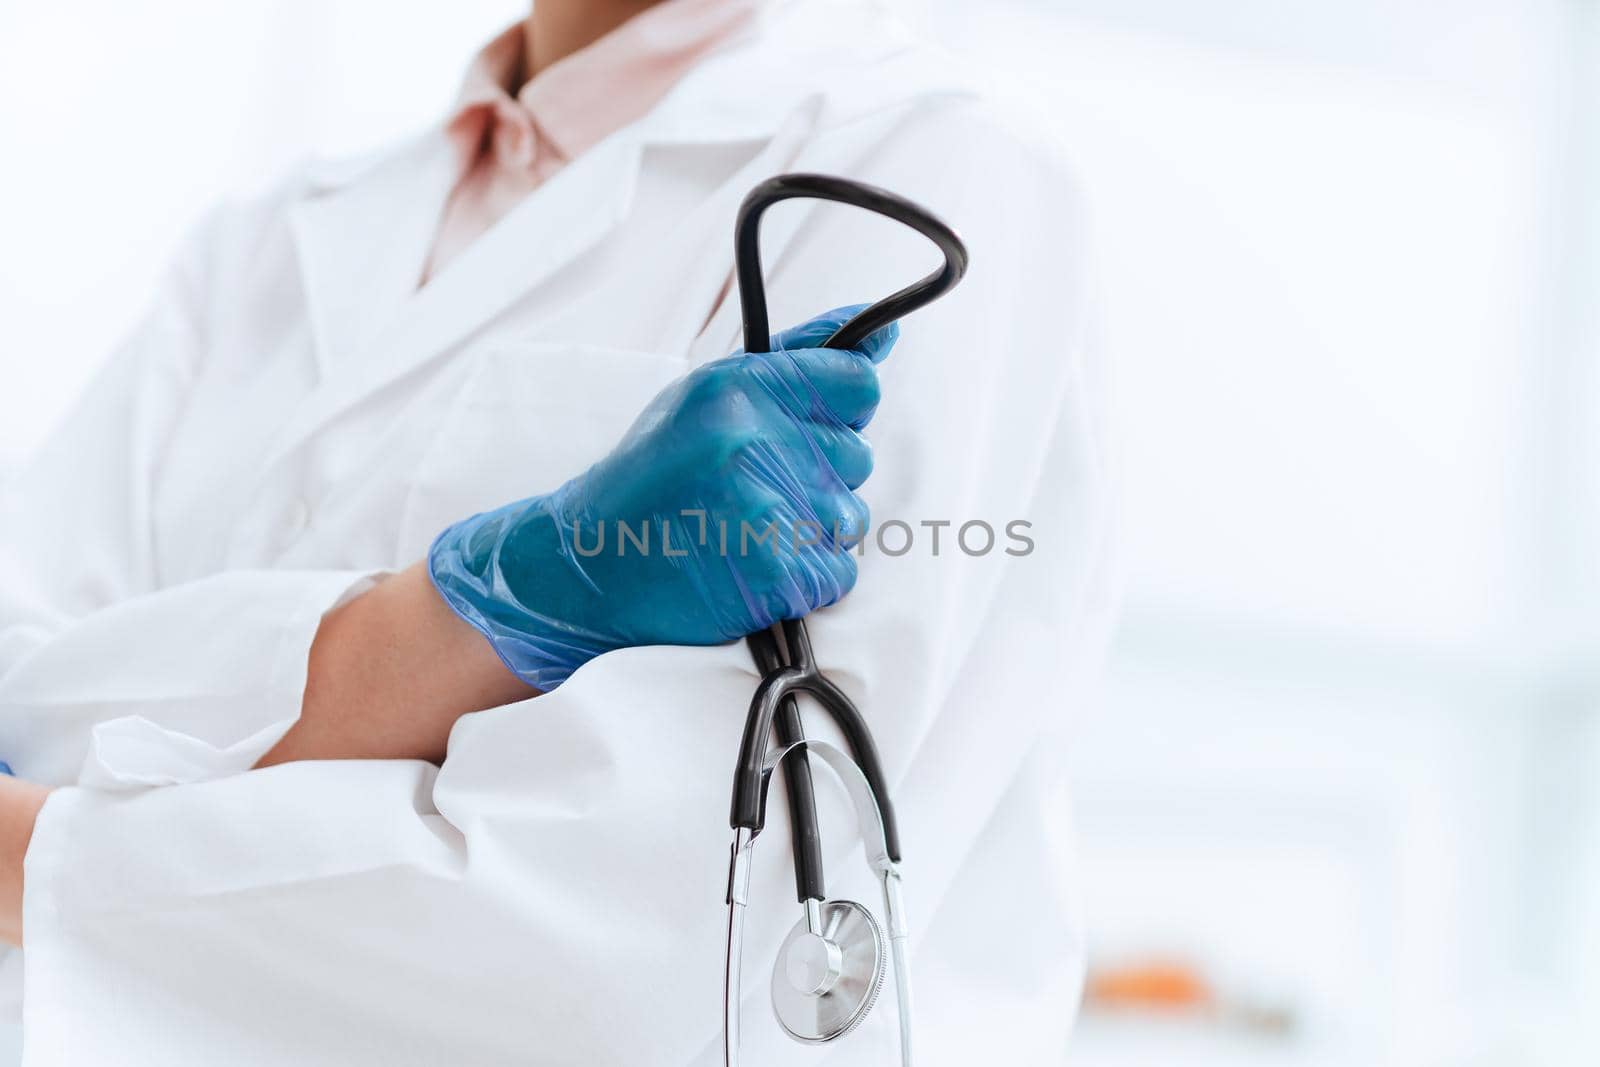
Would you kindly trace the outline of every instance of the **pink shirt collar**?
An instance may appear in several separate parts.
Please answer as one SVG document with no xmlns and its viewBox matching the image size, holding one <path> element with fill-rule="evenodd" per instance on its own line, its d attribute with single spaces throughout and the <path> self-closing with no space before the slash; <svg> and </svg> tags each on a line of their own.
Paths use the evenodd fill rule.
<svg viewBox="0 0 1600 1067">
<path fill-rule="evenodd" d="M 468 165 L 489 148 L 503 165 L 531 166 L 540 147 L 553 152 L 564 162 L 577 157 L 607 136 L 646 114 L 699 59 L 746 27 L 755 15 L 760 0 L 662 0 L 589 46 L 549 66 L 511 95 L 521 76 L 524 43 L 522 23 L 515 24 L 490 42 L 471 65 L 447 128 Z"/>
<path fill-rule="evenodd" d="M 522 23 L 513 26 L 486 45 L 470 68 L 446 131 L 459 152 L 460 175 L 442 214 L 420 279 L 424 283 L 465 252 L 478 238 L 567 163 L 613 133 L 646 114 L 696 62 L 751 23 L 762 0 L 662 0 L 591 45 L 551 65 L 520 88 L 524 43 Z"/>
</svg>

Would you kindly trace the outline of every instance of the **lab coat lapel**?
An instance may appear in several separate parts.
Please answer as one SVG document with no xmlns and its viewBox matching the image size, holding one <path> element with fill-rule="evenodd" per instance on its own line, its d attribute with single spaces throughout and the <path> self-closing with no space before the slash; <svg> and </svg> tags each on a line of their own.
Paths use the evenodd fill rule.
<svg viewBox="0 0 1600 1067">
<path fill-rule="evenodd" d="M 359 401 L 437 358 L 489 323 L 514 302 L 594 246 L 627 217 L 632 206 L 645 144 L 708 144 L 757 139 L 771 149 L 790 140 L 779 132 L 793 125 L 795 141 L 816 118 L 815 79 L 769 69 L 760 40 L 706 61 L 646 119 L 604 141 L 560 171 L 422 289 L 415 289 L 457 164 L 444 134 L 436 132 L 373 170 L 349 190 L 300 211 L 296 226 L 323 379 L 270 448 L 265 463 L 274 463 Z M 836 49 L 839 19 L 867 17 L 847 4 L 821 19 L 804 4 L 774 12 L 766 32 L 812 42 L 818 68 L 826 69 Z M 873 22 L 855 36 L 886 54 L 896 51 L 896 39 Z M 768 250 L 783 246 L 799 222 L 769 227 Z M 838 104 L 851 97 L 877 107 L 882 94 L 844 91 Z M 860 65 L 859 59 L 840 72 L 842 81 Z"/>
<path fill-rule="evenodd" d="M 638 137 L 625 133 L 607 141 L 565 166 L 466 249 L 422 289 L 372 356 L 372 376 L 379 385 L 466 338 L 602 240 L 626 218 L 634 200 L 642 151 Z"/>
<path fill-rule="evenodd" d="M 522 202 L 420 290 L 416 287 L 451 181 L 438 196 L 431 161 L 421 186 L 387 178 L 388 166 L 363 181 L 378 180 L 375 187 L 334 210 L 309 217 L 303 227 L 308 248 L 317 249 L 307 264 L 332 263 L 317 272 L 372 269 L 372 281 L 337 275 L 324 279 L 307 269 L 307 289 L 318 291 L 311 304 L 324 308 L 324 325 L 316 326 L 319 346 L 325 345 L 325 379 L 287 425 L 266 460 L 272 463 L 364 398 L 431 361 L 487 324 L 513 303 L 597 243 L 626 217 L 633 200 L 641 152 L 639 140 L 625 133 L 603 143 L 557 173 L 539 191 Z M 371 253 L 360 247 L 391 227 L 403 233 L 377 243 Z M 378 250 L 389 250 L 400 263 L 373 263 Z M 375 290 L 372 306 L 351 306 Z M 406 285 L 398 301 L 392 294 L 402 280 Z"/>
<path fill-rule="evenodd" d="M 365 168 L 327 164 L 312 171 L 307 194 L 290 206 L 289 216 L 312 332 L 318 375 L 325 382 L 350 364 L 412 297 L 445 199 L 453 183 L 457 166 L 453 150 L 441 131 L 431 131 Z"/>
</svg>

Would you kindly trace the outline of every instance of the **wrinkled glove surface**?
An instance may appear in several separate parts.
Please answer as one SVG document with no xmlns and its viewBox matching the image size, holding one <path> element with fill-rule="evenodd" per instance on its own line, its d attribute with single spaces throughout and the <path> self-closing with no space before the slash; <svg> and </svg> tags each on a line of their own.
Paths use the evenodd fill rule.
<svg viewBox="0 0 1600 1067">
<path fill-rule="evenodd" d="M 836 309 L 773 338 L 771 353 L 741 353 L 701 366 L 657 394 L 610 455 L 554 491 L 472 517 L 443 531 L 428 553 L 433 582 L 452 610 L 485 635 L 512 672 L 542 691 L 553 689 L 585 662 L 615 648 L 658 644 L 706 645 L 727 642 L 833 603 L 852 589 L 857 563 L 848 549 L 866 532 L 868 509 L 856 492 L 873 469 L 870 445 L 861 435 L 880 399 L 876 368 L 899 338 L 896 325 L 876 332 L 854 351 L 818 348 L 860 307 Z"/>
</svg>

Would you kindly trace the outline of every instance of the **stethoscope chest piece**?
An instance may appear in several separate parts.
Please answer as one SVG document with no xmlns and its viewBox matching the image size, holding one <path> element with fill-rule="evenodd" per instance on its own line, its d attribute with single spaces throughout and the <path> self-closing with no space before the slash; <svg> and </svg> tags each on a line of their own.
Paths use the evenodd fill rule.
<svg viewBox="0 0 1600 1067">
<path fill-rule="evenodd" d="M 885 943 L 880 926 L 866 908 L 852 901 L 828 901 L 820 905 L 820 926 L 814 933 L 808 920 L 802 918 L 791 931 L 778 954 L 771 987 L 774 1011 L 781 1025 L 790 1036 L 805 1043 L 826 1043 L 851 1032 L 867 1016 L 881 991 L 886 969 Z"/>
</svg>

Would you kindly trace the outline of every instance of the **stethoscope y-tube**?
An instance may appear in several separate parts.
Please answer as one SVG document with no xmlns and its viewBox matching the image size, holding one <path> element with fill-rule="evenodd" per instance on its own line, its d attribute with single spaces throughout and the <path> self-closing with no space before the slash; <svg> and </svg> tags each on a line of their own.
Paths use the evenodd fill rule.
<svg viewBox="0 0 1600 1067">
<path fill-rule="evenodd" d="M 870 859 L 882 878 L 885 919 L 893 952 L 900 1011 L 902 1062 L 910 1064 L 910 996 L 905 957 L 905 926 L 898 867 L 901 857 L 898 828 L 878 750 L 863 716 L 846 695 L 817 666 L 804 621 L 788 619 L 746 639 L 762 679 L 749 708 L 734 777 L 730 822 L 735 834 L 728 890 L 729 920 L 725 1005 L 725 1062 L 734 1064 L 738 1047 L 738 986 L 751 845 L 764 826 L 766 794 L 771 774 L 782 766 L 791 815 L 797 900 L 805 907 L 806 920 L 784 945 L 809 936 L 817 943 L 794 948 L 824 953 L 822 970 L 852 967 L 851 952 L 861 957 L 860 968 L 875 967 L 870 993 L 828 1017 L 826 978 L 814 990 L 774 989 L 774 1005 L 785 1028 L 800 1041 L 823 1042 L 849 1032 L 870 1009 L 883 975 L 883 938 L 870 914 L 854 903 L 827 901 L 810 757 L 821 755 L 851 791 Z M 905 224 L 930 239 L 943 253 L 942 265 L 924 278 L 855 314 L 824 343 L 824 348 L 853 349 L 875 331 L 936 300 L 959 283 L 967 268 L 967 250 L 955 231 L 925 209 L 886 190 L 841 178 L 814 174 L 786 174 L 762 182 L 745 198 L 736 221 L 735 262 L 746 353 L 770 351 L 770 332 L 759 243 L 761 217 L 774 204 L 794 198 L 822 199 L 861 208 Z M 806 741 L 796 696 L 810 694 L 844 734 L 851 758 L 831 746 Z M 870 965 L 864 954 L 868 927 L 877 947 Z M 767 741 L 776 729 L 779 753 L 769 757 Z"/>
</svg>

